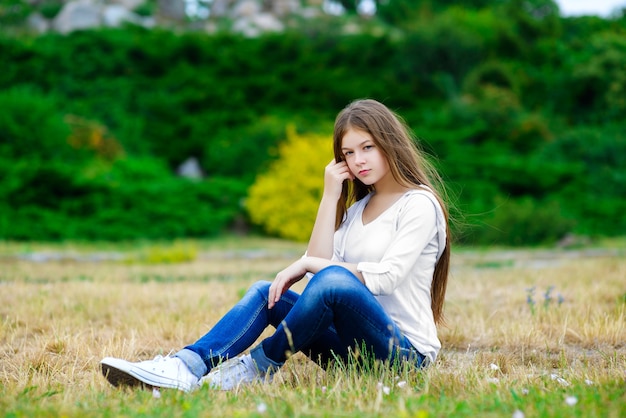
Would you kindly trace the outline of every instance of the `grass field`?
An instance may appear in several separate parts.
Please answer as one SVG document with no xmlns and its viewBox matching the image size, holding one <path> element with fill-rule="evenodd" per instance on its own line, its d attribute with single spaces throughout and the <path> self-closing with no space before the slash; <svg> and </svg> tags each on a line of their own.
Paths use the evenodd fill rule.
<svg viewBox="0 0 626 418">
<path fill-rule="evenodd" d="M 271 279 L 274 273 L 302 254 L 303 245 L 273 240 L 238 238 L 208 242 L 60 245 L 0 243 L 0 411 L 2 416 L 111 417 L 285 416 L 306 417 L 626 417 L 626 246 L 607 243 L 603 247 L 572 250 L 460 250 L 454 253 L 446 306 L 447 326 L 439 329 L 443 347 L 437 363 L 424 372 L 401 368 L 391 370 L 381 367 L 361 373 L 349 367 L 323 371 L 299 354 L 290 359 L 272 383 L 223 393 L 205 388 L 190 394 L 164 389 L 157 398 L 149 391 L 116 390 L 100 375 L 99 360 L 108 355 L 139 361 L 174 351 L 198 338 L 229 308 L 256 279 Z"/>
</svg>

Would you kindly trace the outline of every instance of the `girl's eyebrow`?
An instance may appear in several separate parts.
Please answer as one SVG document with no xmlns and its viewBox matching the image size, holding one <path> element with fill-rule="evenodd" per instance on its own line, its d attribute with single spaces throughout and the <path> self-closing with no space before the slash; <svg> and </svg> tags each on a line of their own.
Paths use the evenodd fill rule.
<svg viewBox="0 0 626 418">
<path fill-rule="evenodd" d="M 367 139 L 365 140 L 356 146 L 359 147 L 357 146 L 362 146 L 368 142 L 373 142 L 369 139 Z M 351 148 L 345 147 L 340 148 L 343 150 L 348 150 Z"/>
</svg>

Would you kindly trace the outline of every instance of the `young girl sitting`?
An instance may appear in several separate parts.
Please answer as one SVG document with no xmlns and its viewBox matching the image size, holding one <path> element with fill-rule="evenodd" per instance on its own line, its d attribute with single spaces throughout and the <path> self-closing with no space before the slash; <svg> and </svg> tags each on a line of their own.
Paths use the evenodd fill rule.
<svg viewBox="0 0 626 418">
<path fill-rule="evenodd" d="M 440 178 L 417 148 L 408 128 L 396 114 L 378 101 L 360 100 L 350 104 L 337 115 L 334 130 L 334 159 L 325 167 L 323 193 L 306 254 L 278 273 L 272 282 L 256 282 L 238 303 L 201 338 L 173 355 L 140 362 L 134 362 L 108 357 L 101 361 L 102 372 L 111 384 L 168 388 L 190 391 L 205 383 L 224 390 L 259 381 L 267 381 L 293 353 L 302 352 L 323 367 L 334 361 L 347 360 L 351 352 L 366 350 L 371 357 L 383 361 L 406 361 L 420 368 L 434 362 L 441 346 L 435 325 L 441 321 L 449 267 L 450 251 L 447 207 L 434 186 L 440 183 Z M 301 295 L 288 289 L 306 275 L 310 279 Z M 245 354 L 270 324 L 276 330 Z"/>
</svg>

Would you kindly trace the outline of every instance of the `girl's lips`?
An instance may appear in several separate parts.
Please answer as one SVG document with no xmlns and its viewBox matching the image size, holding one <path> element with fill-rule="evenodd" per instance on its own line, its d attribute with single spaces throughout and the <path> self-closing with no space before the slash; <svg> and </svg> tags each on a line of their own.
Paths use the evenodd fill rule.
<svg viewBox="0 0 626 418">
<path fill-rule="evenodd" d="M 364 175 L 368 173 L 369 173 L 370 170 L 368 168 L 367 170 L 363 170 L 359 171 L 358 175 L 359 174 L 360 175 Z"/>
</svg>

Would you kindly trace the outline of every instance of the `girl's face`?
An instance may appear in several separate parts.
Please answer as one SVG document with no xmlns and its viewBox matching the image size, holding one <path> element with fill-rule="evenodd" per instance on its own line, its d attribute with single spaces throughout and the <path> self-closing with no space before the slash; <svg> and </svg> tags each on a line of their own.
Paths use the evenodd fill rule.
<svg viewBox="0 0 626 418">
<path fill-rule="evenodd" d="M 374 185 L 382 180 L 392 177 L 387 160 L 375 144 L 370 134 L 361 130 L 349 129 L 342 139 L 342 154 L 350 170 L 356 178 L 366 185 Z"/>
</svg>

